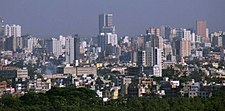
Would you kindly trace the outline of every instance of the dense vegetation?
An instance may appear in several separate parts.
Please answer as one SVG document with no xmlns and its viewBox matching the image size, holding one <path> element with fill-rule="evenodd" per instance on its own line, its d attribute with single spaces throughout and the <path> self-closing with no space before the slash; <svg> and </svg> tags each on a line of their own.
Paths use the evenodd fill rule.
<svg viewBox="0 0 225 111">
<path fill-rule="evenodd" d="M 37 94 L 33 92 L 31 92 L 19 98 L 10 96 L 5 96 L 0 99 L 0 111 L 90 111 L 97 111 L 101 110 L 108 111 L 224 111 L 225 107 L 225 93 L 219 93 L 215 94 L 210 98 L 193 98 L 175 97 L 177 98 L 171 97 L 159 98 L 156 96 L 151 96 L 147 98 L 120 98 L 116 100 L 112 100 L 106 103 L 103 103 L 100 98 L 97 97 L 94 91 L 82 88 L 54 88 L 44 94 L 42 93 Z"/>
</svg>

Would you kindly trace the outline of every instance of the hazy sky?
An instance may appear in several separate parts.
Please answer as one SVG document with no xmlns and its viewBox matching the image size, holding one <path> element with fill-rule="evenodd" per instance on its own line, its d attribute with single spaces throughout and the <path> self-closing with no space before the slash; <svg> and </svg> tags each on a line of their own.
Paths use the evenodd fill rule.
<svg viewBox="0 0 225 111">
<path fill-rule="evenodd" d="M 177 27 L 190 28 L 195 28 L 195 21 L 198 19 L 202 19 L 207 20 L 207 24 L 210 31 L 218 31 L 220 30 L 225 31 L 225 0 L 0 0 L 0 17 L 4 18 L 6 23 L 13 23 L 21 25 L 23 34 L 32 34 L 37 36 L 48 37 L 52 37 L 61 34 L 65 35 L 78 33 L 82 36 L 89 36 L 98 34 L 98 15 L 102 13 L 113 13 L 113 21 L 116 28 L 116 32 L 121 36 L 126 35 L 130 35 L 134 36 L 143 33 L 145 33 L 145 29 L 151 26 L 169 25 Z"/>
</svg>

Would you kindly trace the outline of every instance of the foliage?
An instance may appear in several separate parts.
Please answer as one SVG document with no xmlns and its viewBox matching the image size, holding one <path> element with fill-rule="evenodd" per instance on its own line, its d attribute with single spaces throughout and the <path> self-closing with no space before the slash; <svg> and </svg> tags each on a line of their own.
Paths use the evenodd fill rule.
<svg viewBox="0 0 225 111">
<path fill-rule="evenodd" d="M 105 103 L 102 102 L 100 98 L 97 97 L 94 91 L 83 88 L 54 88 L 44 94 L 40 93 L 30 92 L 19 98 L 18 97 L 8 96 L 2 97 L 0 100 L 0 110 L 3 111 L 42 111 L 85 111 L 89 110 L 94 111 L 99 111 L 103 110 L 110 111 L 190 111 L 194 110 L 201 111 L 223 111 L 225 108 L 225 93 L 223 92 L 216 93 L 210 98 L 198 98 L 200 97 L 195 98 L 175 97 L 168 97 L 160 98 L 156 96 L 151 96 L 143 98 L 138 98 L 134 97 L 130 98 L 120 98 L 116 100 L 111 100 Z"/>
</svg>

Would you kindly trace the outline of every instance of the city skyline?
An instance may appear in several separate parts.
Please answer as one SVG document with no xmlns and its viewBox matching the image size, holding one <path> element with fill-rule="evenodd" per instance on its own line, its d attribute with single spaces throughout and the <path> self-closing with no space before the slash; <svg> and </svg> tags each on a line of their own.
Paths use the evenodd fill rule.
<svg viewBox="0 0 225 111">
<path fill-rule="evenodd" d="M 0 8 L 0 15 L 5 21 L 5 23 L 14 24 L 18 24 L 22 26 L 23 30 L 22 34 L 30 34 L 44 38 L 48 38 L 62 34 L 63 35 L 68 35 L 77 33 L 82 36 L 86 36 L 90 37 L 98 34 L 98 15 L 105 13 L 112 13 L 114 16 L 114 25 L 116 26 L 117 34 L 120 36 L 128 35 L 133 36 L 140 34 L 143 34 L 145 29 L 152 26 L 168 25 L 170 26 L 186 28 L 195 28 L 195 24 L 196 20 L 203 20 L 207 21 L 207 25 L 210 31 L 224 31 L 225 29 L 223 22 L 225 16 L 221 14 L 224 9 L 223 5 L 225 1 L 221 0 L 215 1 L 208 0 L 188 1 L 182 0 L 160 1 L 149 1 L 145 0 L 141 2 L 139 1 L 129 0 L 129 5 L 127 3 L 128 1 L 120 1 L 116 0 L 112 1 L 102 1 L 98 0 L 94 1 L 87 0 L 83 1 L 59 1 L 57 0 L 53 2 L 51 1 L 42 1 L 44 0 L 34 1 L 21 0 L 19 1 L 1 1 Z M 10 7 L 10 10 L 7 10 L 7 7 Z M 86 4 L 92 4 L 89 6 Z"/>
<path fill-rule="evenodd" d="M 223 11 L 225 2 L 221 1 L 203 0 L 189 1 L 191 0 L 143 0 L 139 1 L 133 0 L 79 0 L 75 1 L 71 0 L 38 0 L 34 1 L 28 0 L 9 0 L 0 2 L 0 111 L 19 110 L 19 111 L 40 110 L 52 111 L 65 110 L 91 110 L 96 111 L 104 109 L 109 110 L 129 111 L 132 110 L 142 111 L 155 110 L 180 110 L 223 111 L 225 107 L 224 103 L 225 93 L 225 28 Z M 179 104 L 181 100 L 183 104 Z"/>
</svg>

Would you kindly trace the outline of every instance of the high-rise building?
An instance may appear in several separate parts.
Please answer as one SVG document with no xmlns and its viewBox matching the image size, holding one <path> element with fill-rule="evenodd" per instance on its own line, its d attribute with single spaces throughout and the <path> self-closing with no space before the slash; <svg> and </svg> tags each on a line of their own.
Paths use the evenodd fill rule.
<svg viewBox="0 0 225 111">
<path fill-rule="evenodd" d="M 197 34 L 201 36 L 202 38 L 202 42 L 204 43 L 208 43 L 209 42 L 208 33 L 207 35 L 208 31 L 206 21 L 202 20 L 197 20 L 196 25 Z"/>
<path fill-rule="evenodd" d="M 17 42 L 16 37 L 12 36 L 7 38 L 6 37 L 5 46 L 5 50 L 16 51 L 16 40 Z"/>
<path fill-rule="evenodd" d="M 146 65 L 148 66 L 152 66 L 153 64 L 153 56 L 152 58 L 153 54 L 153 52 L 152 52 L 153 50 L 152 46 L 151 41 L 147 41 L 149 42 L 146 42 L 145 51 L 146 49 Z"/>
<path fill-rule="evenodd" d="M 163 50 L 163 38 L 161 36 L 157 36 L 153 35 L 151 36 L 152 46 L 152 47 L 156 47 L 162 50 Z"/>
<path fill-rule="evenodd" d="M 118 34 L 106 33 L 105 36 L 105 40 L 106 38 L 105 44 L 112 44 L 110 45 L 114 46 L 118 44 L 117 35 Z"/>
<path fill-rule="evenodd" d="M 61 35 L 59 36 L 59 40 L 62 46 L 64 47 L 65 45 L 66 37 L 65 37 Z"/>
<path fill-rule="evenodd" d="M 80 39 L 77 34 L 73 36 L 70 36 L 66 37 L 66 63 L 75 65 L 76 67 L 79 63 L 80 47 Z"/>
<path fill-rule="evenodd" d="M 0 18 L 0 37 L 4 35 L 4 27 L 3 22 L 4 22 L 2 18 Z"/>
<path fill-rule="evenodd" d="M 115 26 L 113 25 L 113 21 L 112 19 L 113 15 L 111 14 L 103 14 L 99 15 L 99 29 L 98 42 L 98 46 L 101 47 L 101 51 L 104 52 L 106 51 L 106 46 L 109 47 L 114 47 L 118 45 L 117 33 L 116 35 L 115 30 Z M 110 52 L 112 51 L 107 50 Z"/>
<path fill-rule="evenodd" d="M 187 56 L 191 55 L 191 44 L 190 40 L 186 39 L 187 38 L 182 38 L 180 42 L 180 55 L 181 59 Z"/>
<path fill-rule="evenodd" d="M 102 34 L 98 35 L 97 39 L 98 37 L 98 47 L 102 48 L 101 49 L 101 51 L 105 51 L 105 46 L 106 40 L 104 34 L 105 33 L 100 33 Z"/>
<path fill-rule="evenodd" d="M 21 51 L 23 46 L 23 44 L 22 41 L 23 43 L 22 37 L 16 37 L 16 49 Z"/>
<path fill-rule="evenodd" d="M 156 36 L 160 36 L 161 35 L 160 28 L 151 27 L 145 32 L 148 34 L 155 35 Z"/>
<path fill-rule="evenodd" d="M 145 61 L 146 59 L 145 65 L 148 66 L 152 67 L 153 69 L 153 76 L 160 77 L 162 76 L 162 49 L 159 48 L 154 46 L 154 45 L 153 41 L 148 41 L 146 44 L 146 53 L 145 51 L 146 55 L 145 53 L 146 56 Z"/>
<path fill-rule="evenodd" d="M 168 42 L 164 44 L 163 52 L 165 60 L 166 61 L 171 61 L 169 62 L 173 61 L 172 58 L 172 47 L 170 42 Z"/>
<path fill-rule="evenodd" d="M 176 37 L 177 30 L 174 28 L 170 28 L 170 32 L 169 39 L 172 43 L 173 39 Z"/>
<path fill-rule="evenodd" d="M 55 56 L 56 57 L 60 57 L 58 56 L 62 54 L 61 45 L 61 44 L 59 40 L 55 38 L 50 38 L 52 39 L 45 40 L 45 46 L 47 54 L 51 54 Z"/>
<path fill-rule="evenodd" d="M 104 45 L 111 44 L 113 46 L 118 44 L 117 35 L 118 34 L 106 33 L 101 33 L 98 37 L 98 46 L 102 48 L 103 49 L 104 49 Z"/>
<path fill-rule="evenodd" d="M 222 36 L 213 36 L 212 39 L 212 45 L 215 47 L 222 47 L 223 46 L 222 42 L 223 42 Z"/>
<path fill-rule="evenodd" d="M 172 45 L 173 54 L 171 55 L 176 56 L 176 60 L 179 61 L 183 58 L 187 56 L 191 55 L 191 42 L 192 38 L 194 41 L 195 39 L 195 38 L 193 39 L 192 35 L 193 36 L 190 30 L 182 29 L 177 29 L 176 32 L 176 36 L 173 40 Z"/>
<path fill-rule="evenodd" d="M 142 50 L 140 51 L 138 51 L 137 54 L 137 65 L 140 66 L 146 66 L 146 51 Z"/>
<path fill-rule="evenodd" d="M 3 20 L 4 19 L 0 18 L 0 51 L 3 51 L 4 49 L 4 41 L 5 41 L 3 37 L 4 33 L 4 29 Z"/>
<path fill-rule="evenodd" d="M 4 36 L 9 37 L 13 36 L 16 37 L 21 37 L 21 26 L 19 25 L 14 25 L 16 24 L 10 25 L 6 24 L 4 28 L 5 28 L 4 31 Z"/>
<path fill-rule="evenodd" d="M 162 37 L 168 40 L 170 40 L 171 31 L 171 27 L 167 26 L 161 26 L 160 30 L 161 34 Z"/>
<path fill-rule="evenodd" d="M 99 34 L 102 33 L 113 33 L 114 35 L 115 31 L 115 26 L 113 24 L 113 14 L 103 14 L 99 15 Z"/>
<path fill-rule="evenodd" d="M 38 48 L 39 44 L 39 42 L 38 44 L 39 39 L 35 37 L 30 36 L 26 39 L 28 40 L 23 41 L 28 43 L 24 43 L 24 48 L 28 48 L 27 49 L 28 52 L 32 52 L 34 48 Z"/>
<path fill-rule="evenodd" d="M 0 37 L 0 51 L 3 51 L 5 47 L 4 42 L 5 42 L 4 38 Z"/>
<path fill-rule="evenodd" d="M 153 48 L 153 75 L 157 77 L 162 77 L 162 50 L 158 48 Z"/>
<path fill-rule="evenodd" d="M 192 37 L 191 32 L 192 31 L 184 29 L 183 32 L 184 36 L 183 34 L 183 38 L 184 38 L 191 41 Z"/>
<path fill-rule="evenodd" d="M 184 29 L 180 28 L 181 29 L 176 29 L 176 37 L 179 38 L 184 38 Z"/>
</svg>

